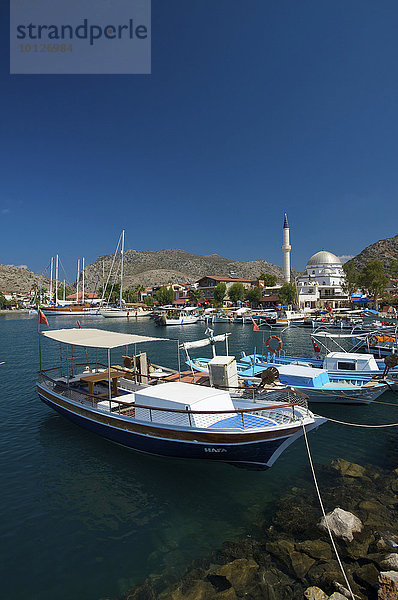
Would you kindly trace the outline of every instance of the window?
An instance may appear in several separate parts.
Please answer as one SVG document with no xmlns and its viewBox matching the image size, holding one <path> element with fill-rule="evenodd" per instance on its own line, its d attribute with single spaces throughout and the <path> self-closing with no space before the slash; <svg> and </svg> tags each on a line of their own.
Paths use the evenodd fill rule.
<svg viewBox="0 0 398 600">
<path fill-rule="evenodd" d="M 355 370 L 355 362 L 338 362 L 337 364 L 337 368 L 340 370 Z"/>
</svg>

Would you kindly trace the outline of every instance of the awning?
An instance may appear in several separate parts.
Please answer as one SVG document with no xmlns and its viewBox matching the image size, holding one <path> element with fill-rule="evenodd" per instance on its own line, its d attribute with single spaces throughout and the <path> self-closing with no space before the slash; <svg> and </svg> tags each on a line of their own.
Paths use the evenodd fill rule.
<svg viewBox="0 0 398 600">
<path fill-rule="evenodd" d="M 42 332 L 42 335 L 53 340 L 66 344 L 87 347 L 110 349 L 139 343 L 159 341 L 170 341 L 166 338 L 163 338 L 135 335 L 90 328 L 84 328 L 80 329 L 74 328 L 69 329 L 63 329 L 46 331 Z"/>
</svg>

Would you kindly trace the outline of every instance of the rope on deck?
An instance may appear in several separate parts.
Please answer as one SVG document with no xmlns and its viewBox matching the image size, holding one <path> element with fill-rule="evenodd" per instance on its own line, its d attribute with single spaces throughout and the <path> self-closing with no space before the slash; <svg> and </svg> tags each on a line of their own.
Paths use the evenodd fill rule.
<svg viewBox="0 0 398 600">
<path fill-rule="evenodd" d="M 314 468 L 309 446 L 305 427 L 303 422 L 302 425 L 306 447 L 313 478 L 319 501 L 329 535 L 337 560 L 344 578 L 347 585 L 347 588 L 350 593 L 352 600 L 356 600 L 352 590 L 350 585 L 342 563 L 331 531 L 329 525 L 319 488 Z"/>
</svg>

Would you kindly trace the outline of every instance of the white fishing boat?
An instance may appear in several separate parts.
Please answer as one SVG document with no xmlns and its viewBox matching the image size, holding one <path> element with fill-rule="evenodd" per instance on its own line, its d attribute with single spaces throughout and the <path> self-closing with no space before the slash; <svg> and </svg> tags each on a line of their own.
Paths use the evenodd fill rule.
<svg viewBox="0 0 398 600">
<path fill-rule="evenodd" d="M 261 398 L 255 398 L 255 389 L 247 393 L 245 389 L 234 396 L 228 391 L 207 385 L 203 386 L 176 380 L 158 384 L 154 372 L 144 371 L 143 366 L 148 364 L 145 353 L 136 354 L 137 345 L 147 342 L 165 342 L 161 339 L 93 329 L 61 329 L 42 333 L 45 339 L 60 342 L 65 352 L 55 352 L 61 361 L 49 369 L 40 369 L 37 388 L 40 399 L 50 407 L 73 422 L 109 440 L 139 451 L 168 457 L 201 459 L 226 462 L 242 468 L 262 470 L 271 466 L 282 452 L 306 431 L 314 429 L 326 420 L 311 413 L 301 397 L 286 388 L 278 392 L 277 401 L 271 391 L 272 402 L 265 399 L 266 391 L 260 390 Z M 134 364 L 134 369 L 111 366 L 111 350 L 121 347 L 135 349 L 133 358 L 125 357 L 125 365 Z M 107 352 L 106 365 L 98 362 L 98 352 Z M 96 358 L 92 361 L 88 356 L 94 349 Z M 84 350 L 82 357 L 78 358 L 78 350 Z"/>
</svg>

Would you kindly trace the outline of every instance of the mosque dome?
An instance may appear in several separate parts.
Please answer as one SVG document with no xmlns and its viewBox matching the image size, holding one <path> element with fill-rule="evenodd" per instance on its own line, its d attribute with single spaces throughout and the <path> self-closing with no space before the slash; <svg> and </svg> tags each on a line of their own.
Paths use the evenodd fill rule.
<svg viewBox="0 0 398 600">
<path fill-rule="evenodd" d="M 311 256 L 307 263 L 306 268 L 311 267 L 318 267 L 321 265 L 342 265 L 341 260 L 337 256 L 330 252 L 323 250 L 318 252 Z"/>
</svg>

